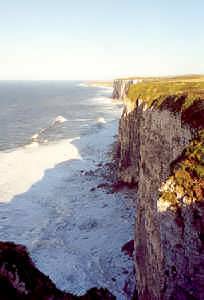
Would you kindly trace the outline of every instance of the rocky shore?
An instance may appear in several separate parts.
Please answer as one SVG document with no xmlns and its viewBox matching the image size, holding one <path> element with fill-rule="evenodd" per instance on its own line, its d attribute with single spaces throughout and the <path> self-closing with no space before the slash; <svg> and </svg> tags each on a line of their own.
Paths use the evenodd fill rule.
<svg viewBox="0 0 204 300">
<path fill-rule="evenodd" d="M 21 186 L 21 194 L 17 195 L 12 198 L 8 192 L 16 193 L 6 189 L 5 202 L 1 202 L 0 219 L 0 239 L 5 242 L 0 245 L 3 257 L 0 263 L 0 276 L 7 287 L 12 285 L 13 293 L 18 295 L 21 290 L 21 286 L 31 285 L 29 294 L 22 294 L 19 299 L 77 299 L 83 295 L 88 298 L 81 299 L 107 299 L 131 299 L 135 289 L 134 266 L 132 255 L 132 247 L 127 243 L 133 239 L 134 217 L 134 202 L 131 198 L 128 189 L 116 181 L 114 164 L 112 162 L 112 147 L 117 131 L 117 122 L 102 124 L 100 130 L 91 135 L 72 141 L 70 145 L 65 142 L 36 149 L 22 149 L 15 152 L 14 159 L 10 163 L 16 164 L 19 158 L 25 158 L 24 152 L 35 161 L 43 150 L 43 157 L 47 157 L 51 150 L 53 161 L 59 152 L 61 156 L 56 158 L 58 161 L 62 157 L 62 162 L 45 171 L 43 177 L 22 193 L 24 186 Z M 18 180 L 23 178 L 11 173 L 10 177 L 15 175 L 16 185 L 19 189 Z M 23 256 L 28 261 L 27 252 L 30 258 L 28 267 L 24 265 Z M 30 183 L 29 173 L 23 184 Z M 5 288 L 4 296 L 9 295 L 9 289 Z M 11 260 L 5 253 L 12 251 Z M 36 275 L 30 278 L 29 274 L 33 271 Z M 38 276 L 42 277 L 42 284 L 39 283 Z M 7 245 L 7 240 L 16 243 Z M 21 277 L 21 270 L 26 272 Z M 7 184 L 13 182 L 11 177 Z M 66 160 L 68 153 L 71 157 Z M 14 171 L 18 171 L 13 164 Z M 37 160 L 34 166 L 37 167 Z M 40 298 L 41 293 L 44 298 Z"/>
<path fill-rule="evenodd" d="M 35 265 L 31 259 L 25 246 L 19 245 L 9 242 L 0 242 L 0 299 L 3 300 L 37 300 L 75 300 L 79 299 L 84 300 L 90 300 L 95 299 L 102 300 L 106 299 L 109 300 L 113 300 L 117 298 L 105 289 L 98 289 L 94 288 L 89 290 L 85 295 L 81 296 L 75 296 L 69 293 L 63 292 L 56 288 L 55 284 L 51 281 L 49 277 L 45 275 L 37 269 Z"/>
</svg>

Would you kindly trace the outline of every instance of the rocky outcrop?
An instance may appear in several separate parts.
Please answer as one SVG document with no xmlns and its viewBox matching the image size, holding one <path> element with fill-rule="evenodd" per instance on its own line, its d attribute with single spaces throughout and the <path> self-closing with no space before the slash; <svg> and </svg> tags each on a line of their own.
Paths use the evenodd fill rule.
<svg viewBox="0 0 204 300">
<path fill-rule="evenodd" d="M 118 180 L 138 185 L 138 192 L 136 198 L 135 252 L 136 277 L 139 300 L 165 300 L 204 299 L 204 180 L 203 176 L 204 156 L 204 148 L 203 135 L 199 135 L 204 127 L 204 118 L 203 101 L 196 102 L 185 111 L 181 113 L 181 105 L 185 99 L 185 95 L 176 102 L 168 96 L 161 106 L 154 105 L 148 108 L 142 100 L 136 101 L 124 100 L 124 109 L 119 126 L 118 169 Z"/>
<path fill-rule="evenodd" d="M 106 299 L 111 300 L 117 299 L 112 295 L 105 289 L 98 289 L 94 288 L 90 290 L 83 296 L 75 296 L 71 294 L 63 292 L 57 289 L 50 279 L 38 270 L 30 258 L 27 251 L 25 247 L 21 245 L 15 245 L 14 243 L 6 242 L 0 242 L 0 299 L 3 300 L 75 300 L 79 299 L 84 300 L 102 300 Z"/>
<path fill-rule="evenodd" d="M 127 92 L 128 92 L 130 86 L 138 81 L 137 79 L 133 80 L 119 79 L 115 79 L 113 85 L 113 91 L 112 98 L 115 99 L 123 99 L 127 96 Z"/>
</svg>

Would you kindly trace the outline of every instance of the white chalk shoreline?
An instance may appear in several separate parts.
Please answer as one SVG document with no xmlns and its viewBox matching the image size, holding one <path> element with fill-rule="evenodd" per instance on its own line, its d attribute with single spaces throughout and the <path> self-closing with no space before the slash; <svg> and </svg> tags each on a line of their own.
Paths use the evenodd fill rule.
<svg viewBox="0 0 204 300">
<path fill-rule="evenodd" d="M 85 176 L 85 171 L 96 169 L 98 163 L 109 161 L 107 151 L 114 139 L 118 125 L 116 121 L 108 124 L 102 124 L 103 128 L 96 133 L 77 139 L 63 141 L 49 145 L 27 148 L 21 148 L 8 153 L 0 152 L 0 174 L 1 178 L 0 191 L 0 240 L 12 241 L 26 245 L 37 267 L 54 281 L 58 288 L 77 294 L 81 294 L 93 287 L 103 287 L 107 288 L 120 299 L 128 299 L 123 290 L 127 280 L 131 290 L 133 279 L 133 264 L 131 259 L 121 252 L 121 246 L 133 237 L 133 229 L 134 217 L 130 202 L 124 199 L 124 193 L 108 194 L 101 189 L 90 190 L 102 182 L 100 176 Z"/>
</svg>

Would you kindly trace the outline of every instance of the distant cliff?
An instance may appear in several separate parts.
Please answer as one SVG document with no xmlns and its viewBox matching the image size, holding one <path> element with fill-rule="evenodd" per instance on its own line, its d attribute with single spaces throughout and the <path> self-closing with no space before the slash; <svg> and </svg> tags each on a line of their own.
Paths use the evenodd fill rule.
<svg viewBox="0 0 204 300">
<path fill-rule="evenodd" d="M 184 82 L 176 79 L 167 81 L 143 82 L 136 85 L 132 84 L 125 92 L 124 108 L 119 127 L 118 174 L 119 180 L 138 186 L 138 192 L 135 196 L 136 202 L 135 249 L 136 283 L 140 300 L 163 300 L 204 299 L 204 154 L 204 111 L 203 90 L 204 82 Z M 123 89 L 121 95 L 117 80 L 115 90 L 119 93 L 118 98 L 123 98 L 124 94 Z M 119 85 L 126 86 L 126 81 Z"/>
<path fill-rule="evenodd" d="M 130 86 L 140 81 L 140 79 L 115 79 L 113 85 L 113 91 L 112 98 L 115 99 L 125 99 L 126 96 L 127 98 L 127 94 Z"/>
</svg>

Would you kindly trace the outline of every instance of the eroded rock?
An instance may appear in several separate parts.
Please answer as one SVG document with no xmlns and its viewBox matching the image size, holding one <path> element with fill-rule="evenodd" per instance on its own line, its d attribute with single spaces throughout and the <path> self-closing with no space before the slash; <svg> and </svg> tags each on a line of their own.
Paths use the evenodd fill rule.
<svg viewBox="0 0 204 300">
<path fill-rule="evenodd" d="M 54 284 L 50 279 L 37 269 L 28 254 L 26 247 L 9 242 L 0 242 L 0 299 L 3 300 L 75 300 L 79 299 L 84 300 L 106 300 L 104 299 L 111 300 L 117 299 L 105 289 L 99 289 L 95 288 L 91 289 L 83 296 L 77 296 L 58 290 Z"/>
<path fill-rule="evenodd" d="M 198 176 L 202 176 L 202 153 L 196 150 L 193 155 L 201 160 L 196 169 L 188 169 L 188 164 L 192 163 L 192 154 L 186 159 L 185 169 L 182 165 L 184 158 L 182 153 L 197 136 L 200 129 L 204 128 L 203 103 L 198 102 L 181 114 L 180 109 L 184 98 L 180 97 L 180 103 L 174 103 L 174 108 L 169 109 L 170 102 L 168 98 L 160 109 L 154 107 L 146 108 L 142 101 L 132 102 L 124 101 L 125 105 L 119 127 L 118 164 L 118 179 L 127 183 L 138 183 L 138 191 L 136 196 L 135 255 L 136 277 L 139 300 L 180 300 L 194 299 L 200 300 L 204 299 L 204 220 L 204 181 Z M 189 175 L 183 174 L 182 167 Z M 181 169 L 182 173 L 177 173 L 177 168 Z M 181 180 L 186 181 L 185 185 Z"/>
</svg>

